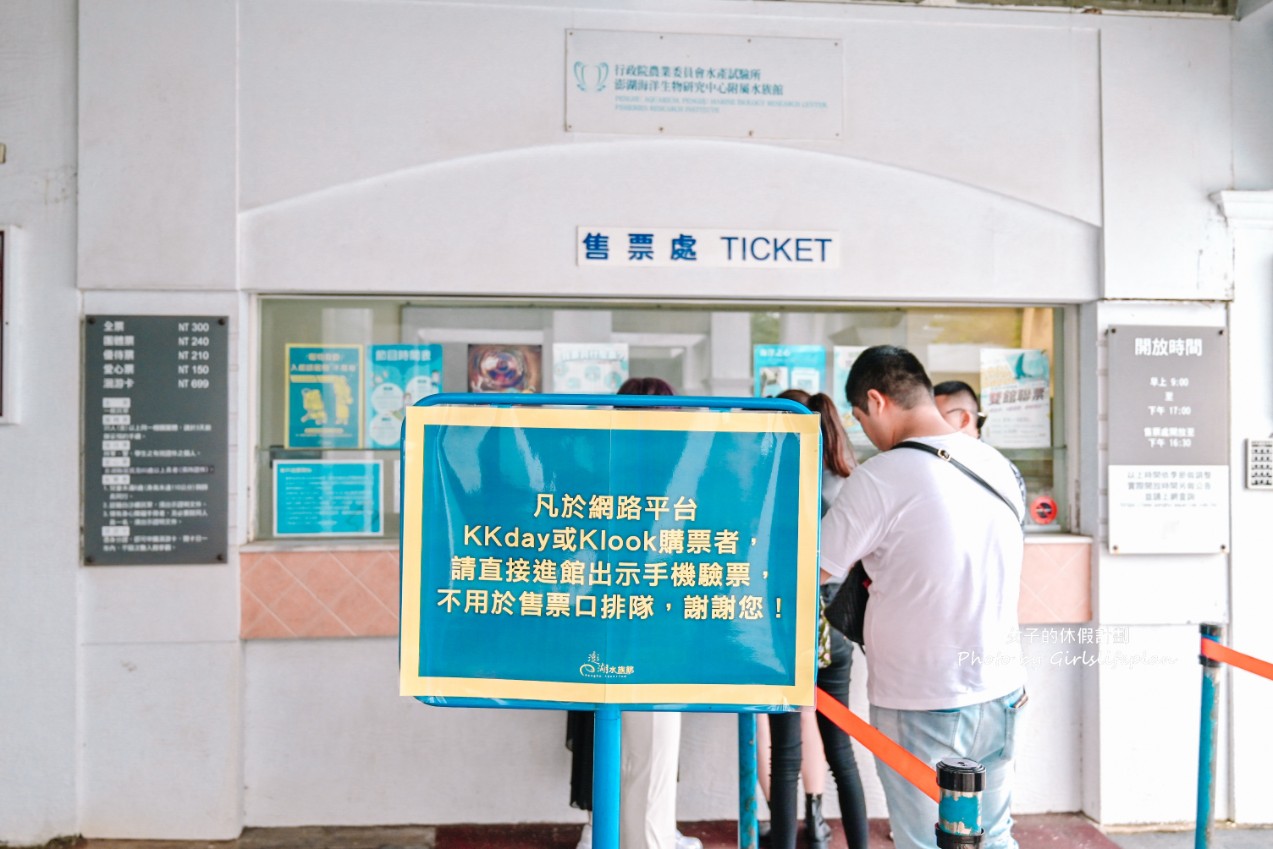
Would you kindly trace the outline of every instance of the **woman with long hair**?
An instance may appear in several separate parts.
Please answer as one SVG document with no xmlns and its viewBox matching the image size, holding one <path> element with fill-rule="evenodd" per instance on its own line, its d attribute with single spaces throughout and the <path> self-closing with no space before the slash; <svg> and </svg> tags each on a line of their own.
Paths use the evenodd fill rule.
<svg viewBox="0 0 1273 849">
<path fill-rule="evenodd" d="M 797 782 L 802 760 L 801 713 L 770 714 L 771 758 L 770 801 L 771 823 L 770 841 L 772 849 L 794 849 L 796 840 Z M 817 722 L 826 758 L 836 784 L 842 819 L 849 849 L 868 849 L 865 803 L 861 781 L 849 736 L 819 712 Z M 838 411 L 832 399 L 823 393 L 811 395 L 795 390 L 779 396 L 798 401 L 820 416 L 823 449 L 822 510 L 823 515 L 857 464 Z M 847 706 L 852 658 L 852 644 L 835 629 L 826 628 L 830 635 L 829 662 L 817 671 L 817 685 L 829 695 Z M 806 803 L 806 827 L 821 820 L 821 798 L 811 796 Z M 838 585 L 822 585 L 823 604 L 833 596 Z"/>
</svg>

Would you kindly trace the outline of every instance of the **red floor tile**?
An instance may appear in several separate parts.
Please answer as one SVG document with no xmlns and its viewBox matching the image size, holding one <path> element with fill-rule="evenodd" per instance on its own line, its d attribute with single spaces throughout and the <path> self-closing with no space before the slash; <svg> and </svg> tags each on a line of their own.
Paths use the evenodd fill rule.
<svg viewBox="0 0 1273 849">
<path fill-rule="evenodd" d="M 580 825 L 510 825 L 506 826 L 441 826 L 437 828 L 435 849 L 574 849 L 580 834 Z M 1052 814 L 1019 817 L 1014 832 L 1021 849 L 1118 849 L 1117 845 L 1106 837 L 1085 818 L 1075 814 Z M 682 822 L 682 832 L 701 838 L 705 849 L 730 849 L 737 846 L 737 824 L 729 821 Z M 871 849 L 891 849 L 886 820 L 872 820 L 870 824 Z M 830 849 L 848 849 L 839 820 L 832 820 L 833 834 Z"/>
</svg>

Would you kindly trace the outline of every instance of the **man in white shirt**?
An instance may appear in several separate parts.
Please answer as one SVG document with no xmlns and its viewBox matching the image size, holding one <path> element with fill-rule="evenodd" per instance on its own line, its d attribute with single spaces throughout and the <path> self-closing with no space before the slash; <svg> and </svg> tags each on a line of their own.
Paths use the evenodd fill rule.
<svg viewBox="0 0 1273 849">
<path fill-rule="evenodd" d="M 845 389 L 854 415 L 880 453 L 859 466 L 843 487 L 823 520 L 821 564 L 830 580 L 843 580 L 852 564 L 860 559 L 872 581 L 864 626 L 872 724 L 931 766 L 944 757 L 971 758 L 986 767 L 986 785 L 982 798 L 983 849 L 1016 849 L 1010 814 L 1014 734 L 1017 715 L 1025 700 L 1017 616 L 1023 541 L 1019 518 L 1025 508 L 1009 462 L 993 448 L 954 429 L 935 407 L 931 381 L 914 355 L 902 348 L 878 345 L 863 352 L 852 367 Z M 936 803 L 884 764 L 877 762 L 897 849 L 935 847 Z M 999 496 L 943 458 L 923 450 L 895 446 L 910 440 L 945 452 L 982 478 Z"/>
</svg>

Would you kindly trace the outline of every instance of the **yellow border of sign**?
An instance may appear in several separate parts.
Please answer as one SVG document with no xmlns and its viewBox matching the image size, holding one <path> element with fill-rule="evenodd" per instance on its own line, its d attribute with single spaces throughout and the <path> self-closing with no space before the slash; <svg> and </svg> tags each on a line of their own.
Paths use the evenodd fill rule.
<svg viewBox="0 0 1273 849">
<path fill-rule="evenodd" d="M 632 409 L 604 410 L 534 407 L 442 406 L 408 407 L 404 433 L 402 524 L 402 574 L 400 622 L 400 695 L 409 696 L 619 704 L 812 705 L 814 692 L 816 591 L 819 578 L 817 552 L 821 463 L 819 419 L 812 415 L 760 412 L 709 412 Z M 418 675 L 421 640 L 422 536 L 425 429 L 427 425 L 486 427 L 796 433 L 800 438 L 799 522 L 797 536 L 797 621 L 796 632 L 797 678 L 792 686 L 755 685 L 572 683 L 495 679 L 422 677 Z"/>
<path fill-rule="evenodd" d="M 290 351 L 294 348 L 352 348 L 358 350 L 358 391 L 357 395 L 359 403 L 358 438 L 358 448 L 363 448 L 365 443 L 364 426 L 367 412 L 365 394 L 367 389 L 364 383 L 366 368 L 364 346 L 359 344 L 341 343 L 326 344 L 320 343 L 285 343 L 284 370 L 284 449 L 290 449 L 294 447 L 291 442 L 292 434 L 291 430 L 290 405 L 292 382 Z M 302 448 L 313 450 L 326 450 L 326 446 L 303 446 Z"/>
</svg>

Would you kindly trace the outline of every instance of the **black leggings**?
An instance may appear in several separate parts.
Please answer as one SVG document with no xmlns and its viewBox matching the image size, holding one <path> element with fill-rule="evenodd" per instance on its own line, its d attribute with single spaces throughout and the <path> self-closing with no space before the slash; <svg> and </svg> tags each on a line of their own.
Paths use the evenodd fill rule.
<svg viewBox="0 0 1273 849">
<path fill-rule="evenodd" d="M 797 779 L 801 770 L 802 753 L 799 712 L 770 714 L 771 748 L 771 777 L 770 800 L 772 849 L 795 849 L 797 824 Z M 849 849 L 868 849 L 868 827 L 862 785 L 849 736 L 820 712 L 817 719 L 826 757 L 836 784 L 842 819 Z M 842 634 L 831 629 L 831 663 L 817 672 L 817 684 L 831 696 L 847 706 L 853 646 Z"/>
</svg>

